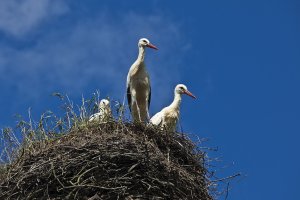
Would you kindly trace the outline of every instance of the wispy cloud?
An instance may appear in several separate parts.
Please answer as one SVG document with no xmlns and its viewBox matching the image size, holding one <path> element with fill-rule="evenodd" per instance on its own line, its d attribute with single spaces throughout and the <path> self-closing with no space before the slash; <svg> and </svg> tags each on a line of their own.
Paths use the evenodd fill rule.
<svg viewBox="0 0 300 200">
<path fill-rule="evenodd" d="M 58 0 L 21 0 L 23 1 L 17 0 L 0 0 L 0 30 L 12 35 L 16 36 L 20 36 L 28 32 L 37 26 L 47 18 L 60 15 L 66 12 L 68 8 L 64 1 Z"/>
<path fill-rule="evenodd" d="M 115 98 L 122 98 L 124 94 L 125 90 L 126 75 L 130 66 L 137 57 L 137 42 L 140 37 L 147 37 L 161 49 L 156 52 L 147 51 L 147 58 L 146 62 L 151 76 L 153 95 L 153 103 L 154 107 L 161 107 L 162 102 L 170 99 L 168 95 L 173 95 L 173 88 L 180 79 L 179 69 L 184 68 L 182 58 L 187 48 L 181 48 L 184 44 L 181 37 L 180 26 L 177 21 L 173 21 L 162 15 L 155 15 L 147 16 L 129 12 L 124 14 L 121 18 L 114 18 L 107 12 L 98 12 L 102 14 L 95 16 L 81 19 L 59 30 L 47 31 L 44 36 L 37 39 L 34 44 L 24 48 L 17 48 L 7 45 L 0 48 L 0 82 L 5 83 L 6 87 L 12 87 L 16 88 L 16 95 L 28 98 L 32 100 L 39 99 L 53 91 L 65 91 L 75 93 L 81 95 L 88 88 L 97 88 L 101 91 L 104 87 Z M 10 23 L 0 23 L 3 30 L 9 31 L 13 34 L 17 34 L 18 30 L 29 31 L 35 27 L 38 21 L 52 14 L 47 11 L 44 7 L 40 5 L 42 14 L 34 20 L 29 20 L 30 16 L 23 16 L 27 24 L 26 28 L 20 25 L 13 28 Z M 20 12 L 19 15 L 26 15 L 27 12 Z M 42 1 L 49 6 L 49 2 L 45 0 Z M 28 4 L 34 2 L 33 0 L 28 0 Z M 160 98 L 155 98 L 156 94 Z M 19 16 L 14 19 L 23 17 Z"/>
</svg>

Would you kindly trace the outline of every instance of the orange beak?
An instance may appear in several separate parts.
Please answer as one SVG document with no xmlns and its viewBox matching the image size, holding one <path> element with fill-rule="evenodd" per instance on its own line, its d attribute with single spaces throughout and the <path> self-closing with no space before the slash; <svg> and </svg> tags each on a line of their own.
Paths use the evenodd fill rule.
<svg viewBox="0 0 300 200">
<path fill-rule="evenodd" d="M 148 46 L 146 47 L 152 48 L 156 50 L 158 50 L 158 48 L 152 44 L 150 43 L 146 45 Z"/>
<path fill-rule="evenodd" d="M 184 92 L 184 93 L 189 96 L 195 99 L 196 99 L 196 95 L 195 97 L 191 92 L 187 91 Z"/>
</svg>

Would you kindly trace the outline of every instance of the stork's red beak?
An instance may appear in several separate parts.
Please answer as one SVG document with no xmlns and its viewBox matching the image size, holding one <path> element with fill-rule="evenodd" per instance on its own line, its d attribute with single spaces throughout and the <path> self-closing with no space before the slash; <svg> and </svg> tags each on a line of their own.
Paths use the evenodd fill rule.
<svg viewBox="0 0 300 200">
<path fill-rule="evenodd" d="M 195 96 L 190 92 L 189 91 L 185 91 L 184 93 L 193 98 L 196 99 L 196 96 Z"/>
<path fill-rule="evenodd" d="M 157 47 L 150 43 L 146 45 L 148 46 L 146 47 L 152 48 L 158 50 L 158 48 Z"/>
</svg>

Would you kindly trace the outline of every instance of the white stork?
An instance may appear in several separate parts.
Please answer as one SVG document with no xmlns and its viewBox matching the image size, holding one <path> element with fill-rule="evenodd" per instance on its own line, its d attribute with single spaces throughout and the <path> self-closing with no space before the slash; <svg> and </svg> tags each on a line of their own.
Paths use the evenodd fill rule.
<svg viewBox="0 0 300 200">
<path fill-rule="evenodd" d="M 94 114 L 90 116 L 89 120 L 90 122 L 95 121 L 102 123 L 106 123 L 107 122 L 112 118 L 112 114 L 110 106 L 110 102 L 106 99 L 102 99 L 99 104 L 98 106 L 99 112 Z"/>
<path fill-rule="evenodd" d="M 180 111 L 181 95 L 184 94 L 191 96 L 193 98 L 197 98 L 190 92 L 189 92 L 186 86 L 182 84 L 178 84 L 175 88 L 174 93 L 174 99 L 170 106 L 164 108 L 150 119 L 150 123 L 154 125 L 160 126 L 162 129 L 166 129 L 173 132 L 176 130 L 176 126 L 179 119 Z"/>
<path fill-rule="evenodd" d="M 137 60 L 133 63 L 129 70 L 127 77 L 127 98 L 129 107 L 132 117 L 133 121 L 145 122 L 149 120 L 149 107 L 151 98 L 151 94 L 150 79 L 144 63 L 145 53 L 145 48 L 147 47 L 152 48 L 158 50 L 158 48 L 151 44 L 147 38 L 141 38 L 138 43 L 139 52 Z"/>
</svg>

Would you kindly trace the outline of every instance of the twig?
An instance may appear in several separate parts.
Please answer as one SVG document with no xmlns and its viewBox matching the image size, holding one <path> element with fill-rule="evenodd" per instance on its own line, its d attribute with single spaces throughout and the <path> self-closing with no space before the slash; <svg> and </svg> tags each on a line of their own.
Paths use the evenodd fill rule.
<svg viewBox="0 0 300 200">
<path fill-rule="evenodd" d="M 228 181 L 226 189 L 226 193 L 225 200 L 227 200 L 229 192 L 229 185 L 230 183 Z"/>
<path fill-rule="evenodd" d="M 241 175 L 241 173 L 236 173 L 238 174 L 233 175 L 223 178 L 209 181 L 212 182 L 215 183 L 213 182 L 218 182 L 230 179 L 237 177 Z"/>
<path fill-rule="evenodd" d="M 55 172 L 53 162 L 51 162 L 51 168 L 54 176 L 59 183 L 64 189 L 65 187 L 61 181 L 60 181 Z"/>
</svg>

